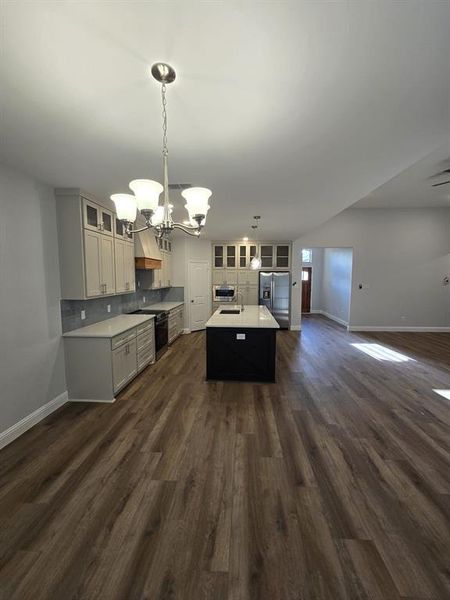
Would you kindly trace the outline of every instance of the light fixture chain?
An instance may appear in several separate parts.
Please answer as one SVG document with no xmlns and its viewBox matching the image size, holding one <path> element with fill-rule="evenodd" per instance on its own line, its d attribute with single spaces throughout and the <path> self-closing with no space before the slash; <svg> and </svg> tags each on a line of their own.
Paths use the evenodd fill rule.
<svg viewBox="0 0 450 600">
<path fill-rule="evenodd" d="M 163 112 L 162 110 L 163 124 L 163 156 L 168 156 L 167 137 L 167 112 L 166 105 L 167 107 L 166 92 L 166 85 L 163 81 L 161 88 L 162 102 Z"/>
</svg>

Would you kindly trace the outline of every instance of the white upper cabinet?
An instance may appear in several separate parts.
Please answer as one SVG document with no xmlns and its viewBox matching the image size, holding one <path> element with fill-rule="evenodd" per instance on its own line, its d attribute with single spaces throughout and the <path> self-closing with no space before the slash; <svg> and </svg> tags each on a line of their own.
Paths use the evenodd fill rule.
<svg viewBox="0 0 450 600">
<path fill-rule="evenodd" d="M 104 294 L 112 294 L 116 293 L 115 284 L 114 259 L 114 240 L 108 236 L 101 235 L 101 282 L 104 287 Z"/>
<path fill-rule="evenodd" d="M 290 268 L 290 246 L 287 244 L 277 244 L 275 248 L 275 267 L 278 269 L 286 269 Z"/>
<path fill-rule="evenodd" d="M 227 245 L 225 246 L 226 256 L 226 268 L 234 269 L 237 268 L 237 246 L 235 245 Z"/>
<path fill-rule="evenodd" d="M 83 224 L 85 229 L 101 232 L 106 235 L 112 237 L 114 234 L 114 220 L 112 212 L 89 200 L 83 197 Z"/>
<path fill-rule="evenodd" d="M 125 240 L 125 241 L 134 242 L 134 234 L 126 232 L 126 228 L 122 221 L 120 221 L 114 214 L 114 236 L 117 238 Z"/>
<path fill-rule="evenodd" d="M 220 269 L 225 267 L 224 252 L 224 246 L 222 245 L 213 245 L 213 264 L 214 268 L 218 268 Z"/>
<path fill-rule="evenodd" d="M 257 250 L 257 245 L 252 243 L 242 243 L 237 246 L 237 256 L 238 254 L 237 262 L 237 267 L 240 269 L 249 269 L 251 260 L 256 256 Z"/>
<path fill-rule="evenodd" d="M 78 189 L 57 189 L 55 193 L 58 224 L 58 234 L 61 284 L 61 295 L 63 299 L 84 299 L 135 291 L 135 276 L 134 239 L 127 235 L 121 222 L 117 220 L 112 202 L 106 201 L 102 204 L 88 197 Z"/>
<path fill-rule="evenodd" d="M 274 246 L 271 244 L 260 244 L 261 269 L 270 269 L 274 267 Z"/>
<path fill-rule="evenodd" d="M 86 297 L 94 297 L 104 295 L 110 295 L 115 293 L 114 253 L 113 243 L 113 239 L 93 231 L 86 230 L 84 236 L 85 267 L 86 287 Z"/>
<path fill-rule="evenodd" d="M 86 230 L 84 234 L 84 246 L 86 267 L 85 271 L 86 283 L 86 297 L 93 297 L 102 295 L 103 291 L 101 275 L 101 265 L 102 261 L 101 256 L 101 235 L 95 232 Z"/>
<path fill-rule="evenodd" d="M 135 279 L 134 256 L 134 245 L 121 239 L 115 239 L 115 264 L 116 286 L 116 293 L 126 293 L 135 291 Z"/>
</svg>

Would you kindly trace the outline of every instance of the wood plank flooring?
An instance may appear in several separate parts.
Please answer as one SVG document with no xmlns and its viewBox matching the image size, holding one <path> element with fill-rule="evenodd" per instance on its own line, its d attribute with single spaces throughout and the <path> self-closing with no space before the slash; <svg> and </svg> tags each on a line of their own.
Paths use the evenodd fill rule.
<svg viewBox="0 0 450 600">
<path fill-rule="evenodd" d="M 303 320 L 303 332 L 278 332 L 278 379 L 277 384 L 205 383 L 204 332 L 181 337 L 162 360 L 147 370 L 124 391 L 114 405 L 75 404 L 64 407 L 0 452 L 0 598 L 4 600 L 166 600 L 323 600 L 364 599 L 387 600 L 450 599 L 450 479 L 449 456 L 450 402 L 432 390 L 450 388 L 450 336 L 446 334 L 351 334 L 323 317 L 311 316 Z M 351 343 L 380 344 L 414 359 L 403 362 L 380 361 L 362 352 Z"/>
</svg>

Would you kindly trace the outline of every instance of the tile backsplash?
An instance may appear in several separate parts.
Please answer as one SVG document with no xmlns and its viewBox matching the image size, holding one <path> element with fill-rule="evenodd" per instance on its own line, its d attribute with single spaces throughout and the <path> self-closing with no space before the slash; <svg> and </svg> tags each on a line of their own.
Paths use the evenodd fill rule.
<svg viewBox="0 0 450 600">
<path fill-rule="evenodd" d="M 61 309 L 62 329 L 63 333 L 107 319 L 120 314 L 131 312 L 140 308 L 164 301 L 184 301 L 184 287 L 174 287 L 157 290 L 137 290 L 136 292 L 117 296 L 89 299 L 91 300 L 61 300 Z M 81 310 L 85 311 L 86 318 L 81 321 Z M 106 309 L 110 305 L 110 312 Z"/>
</svg>

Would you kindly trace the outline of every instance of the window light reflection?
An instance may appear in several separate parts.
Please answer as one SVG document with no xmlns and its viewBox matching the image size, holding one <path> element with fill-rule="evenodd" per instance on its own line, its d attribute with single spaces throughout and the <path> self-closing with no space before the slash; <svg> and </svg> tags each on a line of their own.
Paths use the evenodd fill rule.
<svg viewBox="0 0 450 600">
<path fill-rule="evenodd" d="M 398 362 L 396 363 L 411 361 L 415 360 L 379 344 L 369 343 L 352 343 L 351 345 L 368 355 L 378 360 L 383 361 Z"/>
<path fill-rule="evenodd" d="M 449 400 L 450 400 L 450 389 L 433 389 L 434 392 Z"/>
</svg>

